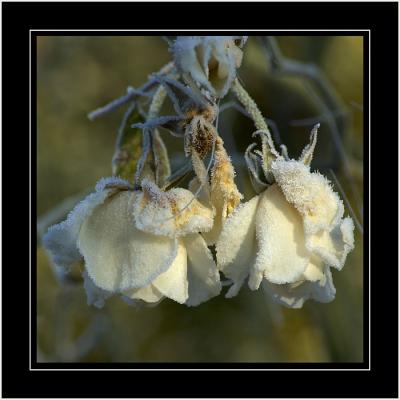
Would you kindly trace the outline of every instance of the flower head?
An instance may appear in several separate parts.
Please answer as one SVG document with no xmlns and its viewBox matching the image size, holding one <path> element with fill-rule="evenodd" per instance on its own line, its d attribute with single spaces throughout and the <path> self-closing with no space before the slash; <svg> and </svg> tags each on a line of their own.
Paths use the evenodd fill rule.
<svg viewBox="0 0 400 400">
<path fill-rule="evenodd" d="M 210 230 L 213 222 L 212 211 L 195 199 L 182 213 L 181 209 L 192 195 L 188 190 L 176 188 L 166 192 L 159 189 L 154 183 L 144 180 L 142 190 L 133 190 L 127 181 L 110 178 L 101 181 L 96 187 L 96 191 L 75 207 L 65 221 L 50 228 L 44 239 L 45 246 L 51 253 L 56 264 L 67 267 L 73 262 L 83 257 L 85 261 L 85 286 L 88 291 L 88 300 L 98 305 L 102 303 L 98 297 L 106 297 L 112 294 L 119 294 L 132 299 L 155 303 L 166 297 L 188 305 L 197 305 L 218 294 L 220 290 L 219 275 L 210 251 L 199 232 Z"/>
<path fill-rule="evenodd" d="M 246 41 L 246 37 L 220 36 L 178 36 L 171 48 L 174 58 L 175 64 L 178 68 L 186 81 L 189 83 L 195 83 L 209 91 L 213 95 L 220 98 L 226 95 L 236 75 L 236 69 L 240 67 L 243 54 L 241 49 Z"/>
<path fill-rule="evenodd" d="M 309 167 L 316 140 L 316 131 L 314 129 L 311 142 L 306 148 L 298 161 L 286 159 L 278 154 L 268 167 L 262 168 L 273 175 L 274 181 L 261 193 L 249 201 L 239 206 L 227 220 L 217 243 L 217 252 L 218 266 L 234 283 L 227 295 L 232 297 L 237 293 L 244 281 L 248 276 L 250 289 L 257 290 L 262 281 L 265 289 L 276 300 L 290 307 L 301 307 L 304 301 L 309 298 L 324 302 L 332 300 L 335 294 L 330 271 L 330 266 L 339 270 L 343 267 L 347 255 L 354 247 L 353 222 L 349 217 L 343 218 L 344 210 L 343 203 L 326 178 L 317 172 L 311 172 Z"/>
</svg>

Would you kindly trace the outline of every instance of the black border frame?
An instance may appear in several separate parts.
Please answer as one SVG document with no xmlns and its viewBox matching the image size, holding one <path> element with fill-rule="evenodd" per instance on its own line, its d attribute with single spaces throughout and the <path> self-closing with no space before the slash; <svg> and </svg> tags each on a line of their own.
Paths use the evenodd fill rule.
<svg viewBox="0 0 400 400">
<path fill-rule="evenodd" d="M 213 396 L 247 397 L 328 396 L 397 397 L 397 312 L 396 291 L 397 269 L 389 281 L 373 270 L 371 261 L 371 311 L 373 324 L 371 328 L 371 371 L 300 371 L 315 375 L 305 379 L 299 371 L 288 371 L 288 368 L 303 368 L 311 364 L 268 364 L 270 369 L 280 367 L 281 371 L 139 371 L 79 371 L 31 371 L 27 362 L 29 351 L 26 335 L 29 331 L 29 325 L 23 316 L 26 308 L 26 294 L 20 295 L 15 307 L 15 296 L 11 297 L 12 288 L 4 283 L 15 280 L 15 269 L 3 269 L 3 395 L 21 397 L 31 396 L 50 397 L 74 395 L 103 397 L 118 394 L 122 397 L 149 396 Z M 241 20 L 222 19 L 208 28 L 229 29 L 250 24 L 252 28 L 276 29 L 289 26 L 293 29 L 322 29 L 321 24 L 314 15 L 324 16 L 324 29 L 371 29 L 371 108 L 375 117 L 371 117 L 371 132 L 389 130 L 397 127 L 396 112 L 397 54 L 397 3 L 263 3 L 233 3 L 228 6 L 235 9 L 240 7 Z M 130 29 L 129 15 L 142 13 L 146 16 L 153 12 L 155 3 L 3 3 L 3 132 L 21 125 L 23 133 L 36 126 L 35 101 L 32 102 L 32 114 L 29 122 L 29 98 L 21 96 L 29 88 L 28 71 L 30 60 L 32 76 L 35 76 L 36 65 L 34 56 L 29 60 L 29 43 L 28 34 L 30 29 Z M 153 24 L 167 29 L 171 26 L 195 30 L 192 25 L 197 24 L 199 29 L 204 29 L 204 21 L 197 17 L 190 28 L 186 26 L 188 21 L 179 19 L 179 14 L 171 12 L 171 6 L 182 15 L 189 13 L 201 16 L 200 11 L 212 12 L 214 16 L 226 16 L 226 3 L 179 3 L 157 4 L 160 15 L 169 10 L 170 21 L 161 20 Z M 4 197 L 3 211 L 10 209 L 26 210 L 26 204 L 19 194 L 19 199 Z M 3 136 L 3 148 L 20 149 L 23 141 L 17 134 Z M 31 203 L 33 211 L 36 205 L 35 181 L 36 173 L 36 155 L 32 153 L 32 165 L 27 166 L 32 174 Z M 397 169 L 389 164 L 395 157 L 384 157 L 385 170 L 397 177 Z M 379 96 L 392 99 L 384 107 L 385 115 L 379 116 Z M 3 151 L 3 171 L 7 171 L 14 157 Z M 36 259 L 36 230 L 32 229 L 31 261 Z M 378 308 L 383 306 L 387 309 L 388 301 L 396 317 L 388 319 Z M 12 238 L 3 235 L 3 249 L 12 249 Z M 16 167 L 19 176 L 26 176 L 23 160 Z M 134 21 L 135 28 L 147 30 L 146 21 Z M 342 368 L 360 368 L 360 363 L 343 363 Z M 149 378 L 158 382 L 149 386 L 143 376 L 156 373 Z M 12 185 L 11 179 L 3 172 L 3 185 Z M 36 225 L 36 213 L 31 211 L 31 228 Z M 365 127 L 369 126 L 369 116 L 365 106 Z M 371 157 L 376 146 L 371 134 Z M 26 223 L 28 219 L 22 211 L 18 217 Z M 16 264 L 26 271 L 26 260 Z M 32 279 L 32 296 L 36 291 L 35 279 Z M 99 373 L 109 375 L 109 380 L 100 379 Z M 362 13 L 363 21 L 354 19 L 357 13 Z M 369 230 L 369 220 L 365 218 L 365 233 Z M 341 368 L 337 363 L 329 363 L 329 368 Z M 373 347 L 380 340 L 383 351 Z M 36 93 L 35 83 L 32 79 L 32 96 Z M 364 198 L 365 210 L 369 209 L 368 198 Z M 27 118 L 23 126 L 20 122 L 21 114 Z M 368 176 L 368 160 L 366 160 L 364 173 Z M 57 368 L 56 364 L 47 363 L 46 368 Z M 19 319 L 14 316 L 16 309 L 21 311 Z M 379 60 L 385 60 L 380 74 Z M 364 155 L 368 154 L 368 143 L 366 139 Z M 365 193 L 368 193 L 368 179 L 365 179 Z M 379 204 L 379 198 L 374 198 L 370 204 Z M 396 194 L 387 201 L 386 205 L 397 198 Z M 15 224 L 14 216 L 5 223 Z M 263 21 L 262 15 L 268 15 L 267 22 Z M 391 146 L 387 151 L 393 151 L 397 146 Z M 100 368 L 111 365 L 95 364 Z M 151 30 L 152 35 L 163 32 Z M 384 327 L 385 333 L 380 332 L 379 326 Z M 32 339 L 36 331 L 32 325 Z M 32 151 L 36 147 L 32 138 Z M 380 226 L 376 219 L 373 226 Z M 187 363 L 179 366 L 190 368 Z M 17 285 L 27 289 L 29 285 Z M 162 363 L 163 370 L 169 365 Z M 366 95 L 364 105 L 369 102 Z M 340 376 L 328 377 L 333 373 Z M 96 19 L 92 15 L 95 8 Z M 32 45 L 32 55 L 36 53 Z M 369 94 L 366 86 L 364 94 Z M 371 182 L 375 174 L 372 170 Z M 375 235 L 375 240 L 383 240 Z M 9 298 L 13 298 L 11 308 Z M 36 340 L 31 351 L 36 348 Z"/>
</svg>

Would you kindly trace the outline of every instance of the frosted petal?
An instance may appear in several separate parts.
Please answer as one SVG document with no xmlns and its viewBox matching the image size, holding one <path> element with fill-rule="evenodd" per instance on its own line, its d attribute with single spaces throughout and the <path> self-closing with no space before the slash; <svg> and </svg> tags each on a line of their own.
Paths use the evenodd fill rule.
<svg viewBox="0 0 400 400">
<path fill-rule="evenodd" d="M 162 293 L 156 288 L 151 284 L 148 285 L 142 288 L 136 289 L 131 289 L 123 292 L 123 294 L 131 299 L 142 300 L 148 303 L 154 303 L 158 302 L 164 297 Z"/>
<path fill-rule="evenodd" d="M 318 257 L 314 256 L 311 256 L 309 263 L 306 268 L 303 274 L 304 279 L 308 281 L 315 281 L 323 279 L 324 275 L 325 264 L 323 260 Z"/>
<path fill-rule="evenodd" d="M 354 225 L 353 220 L 349 217 L 347 217 L 337 226 L 330 232 L 322 231 L 307 238 L 307 248 L 312 251 L 320 257 L 330 266 L 334 267 L 339 270 L 343 267 L 348 254 L 354 247 Z"/>
<path fill-rule="evenodd" d="M 167 236 L 172 238 L 192 233 L 210 230 L 213 223 L 213 214 L 212 210 L 202 205 L 198 200 L 194 198 L 192 193 L 188 190 L 180 188 L 176 188 L 167 192 L 163 192 L 159 190 L 156 194 L 147 192 L 139 193 L 135 201 L 134 208 L 134 212 L 136 227 L 140 230 L 158 235 Z"/>
<path fill-rule="evenodd" d="M 218 267 L 227 277 L 233 281 L 235 287 L 230 289 L 228 297 L 233 297 L 238 291 L 243 282 L 246 278 L 254 261 L 256 253 L 255 218 L 257 207 L 261 196 L 255 196 L 249 201 L 239 205 L 226 221 L 216 244 Z"/>
<path fill-rule="evenodd" d="M 85 260 L 86 268 L 90 277 L 97 287 L 113 292 L 134 288 L 139 288 L 147 285 L 169 267 L 176 254 L 176 243 L 171 239 L 152 235 L 138 230 L 135 226 L 132 213 L 132 204 L 137 194 L 125 191 L 116 194 L 105 201 L 103 205 L 97 207 L 82 225 L 78 240 L 78 246 Z"/>
<path fill-rule="evenodd" d="M 211 180 L 211 202 L 215 210 L 214 224 L 211 231 L 204 235 L 206 240 L 209 245 L 216 243 L 220 234 L 227 217 L 232 213 L 239 204 L 243 196 L 240 193 L 234 181 L 235 173 L 232 163 L 223 145 L 223 140 L 217 136 L 215 146 L 215 157 Z"/>
<path fill-rule="evenodd" d="M 207 87 L 210 87 L 206 74 L 204 70 L 201 65 L 196 53 L 196 47 L 201 43 L 201 39 L 198 37 L 178 37 L 174 43 L 172 47 L 172 51 L 174 56 L 175 63 L 182 73 L 191 75 L 193 80 Z"/>
<path fill-rule="evenodd" d="M 192 234 L 194 235 L 189 235 L 182 239 L 186 247 L 188 258 L 188 270 L 189 292 L 189 297 L 185 304 L 189 306 L 196 306 L 218 295 L 221 290 L 221 284 L 219 274 L 211 253 L 206 244 L 206 243 L 200 234 Z"/>
<path fill-rule="evenodd" d="M 77 246 L 77 240 L 82 223 L 90 216 L 94 209 L 105 201 L 110 192 L 108 189 L 90 194 L 84 200 L 77 204 L 73 210 L 69 214 L 66 220 L 56 225 L 51 226 L 43 238 L 44 247 L 51 253 L 53 261 L 57 266 L 66 268 L 75 262 L 80 260 L 82 257 Z"/>
<path fill-rule="evenodd" d="M 292 160 L 276 160 L 271 165 L 273 173 L 277 183 L 282 190 L 288 202 L 292 204 L 301 214 L 304 220 L 304 226 L 306 234 L 313 234 L 323 229 L 330 231 L 338 224 L 343 215 L 344 211 L 343 203 L 337 194 L 333 191 L 329 181 L 322 175 L 316 172 L 310 172 L 310 168 L 300 162 Z"/>
<path fill-rule="evenodd" d="M 86 270 L 84 270 L 83 274 L 84 283 L 84 287 L 86 292 L 87 300 L 87 305 L 93 305 L 98 308 L 102 308 L 105 304 L 105 300 L 111 297 L 112 293 L 104 290 L 96 286 L 89 276 Z"/>
<path fill-rule="evenodd" d="M 301 277 L 307 266 L 309 264 L 310 254 L 306 248 L 302 221 L 301 217 L 294 207 L 287 202 L 282 192 L 275 183 L 267 189 L 261 196 L 256 216 L 256 233 L 259 250 L 254 268 L 251 272 L 249 283 L 250 288 L 254 290 L 258 288 L 264 275 L 270 282 L 280 284 L 295 282 Z"/>
<path fill-rule="evenodd" d="M 174 205 L 174 212 L 176 216 L 175 220 L 176 222 L 176 235 L 181 236 L 186 235 L 191 233 L 206 232 L 212 228 L 213 224 L 213 211 L 199 202 L 198 200 L 193 198 L 193 194 L 188 190 L 180 188 L 176 188 L 169 191 L 168 194 L 169 198 Z"/>
<path fill-rule="evenodd" d="M 160 275 L 152 282 L 153 286 L 161 292 L 165 296 L 182 304 L 187 300 L 188 296 L 187 262 L 187 253 L 183 242 L 179 240 L 177 254 L 168 270 Z"/>
<path fill-rule="evenodd" d="M 333 284 L 331 273 L 328 267 L 327 269 L 326 267 L 323 279 L 315 282 L 305 282 L 297 284 L 291 284 L 279 285 L 270 283 L 264 279 L 263 284 L 263 288 L 266 293 L 271 296 L 274 301 L 289 308 L 301 308 L 306 300 L 311 299 L 320 302 L 326 303 L 331 301 L 335 298 L 336 290 Z"/>
</svg>

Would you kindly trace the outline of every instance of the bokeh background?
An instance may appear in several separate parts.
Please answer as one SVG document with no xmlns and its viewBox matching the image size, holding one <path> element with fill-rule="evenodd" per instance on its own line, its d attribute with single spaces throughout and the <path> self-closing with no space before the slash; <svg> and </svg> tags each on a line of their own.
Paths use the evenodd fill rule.
<svg viewBox="0 0 400 400">
<path fill-rule="evenodd" d="M 101 177 L 110 175 L 116 135 L 124 110 L 120 109 L 93 122 L 88 121 L 87 113 L 124 94 L 128 86 L 139 87 L 146 81 L 149 74 L 158 70 L 170 60 L 167 43 L 160 37 L 117 36 L 111 37 L 43 36 L 37 38 L 37 203 L 38 227 L 37 260 L 37 347 L 40 362 L 363 362 L 363 237 L 361 228 L 355 230 L 356 244 L 341 273 L 333 269 L 333 277 L 337 292 L 336 299 L 327 305 L 308 301 L 301 310 L 290 310 L 271 303 L 261 291 L 252 292 L 245 286 L 236 298 L 226 300 L 222 295 L 196 308 L 188 308 L 167 299 L 155 307 L 137 308 L 130 306 L 117 297 L 109 299 L 103 309 L 87 306 L 85 293 L 79 273 L 60 283 L 40 239 L 48 224 L 59 222 L 80 198 L 90 191 Z M 313 123 L 322 122 L 313 166 L 333 180 L 333 172 L 351 206 L 345 209 L 362 224 L 363 202 L 363 38 L 355 36 L 281 36 L 274 39 L 283 56 L 293 60 L 284 64 L 291 69 L 274 68 L 270 52 L 266 51 L 259 38 L 250 37 L 245 47 L 243 64 L 239 72 L 240 79 L 268 118 L 276 140 L 287 144 L 291 157 L 297 157 L 307 142 Z M 219 126 L 238 173 L 237 182 L 247 199 L 253 195 L 243 163 L 243 151 L 252 140 L 251 133 L 255 130 L 249 120 L 235 109 L 228 109 L 221 116 Z M 180 141 L 163 135 L 170 148 L 173 166 L 182 160 Z"/>
</svg>

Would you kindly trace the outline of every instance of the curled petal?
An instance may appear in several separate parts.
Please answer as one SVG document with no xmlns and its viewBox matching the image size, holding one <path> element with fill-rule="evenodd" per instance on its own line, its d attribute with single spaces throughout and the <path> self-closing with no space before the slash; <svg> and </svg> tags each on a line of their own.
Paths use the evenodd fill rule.
<svg viewBox="0 0 400 400">
<path fill-rule="evenodd" d="M 249 201 L 238 206 L 236 210 L 232 213 L 226 221 L 216 244 L 218 267 L 226 276 L 235 283 L 229 290 L 226 296 L 231 297 L 235 296 L 238 292 L 249 272 L 253 264 L 256 253 L 255 222 L 255 216 L 260 196 L 255 196 Z"/>
<path fill-rule="evenodd" d="M 184 245 L 182 241 L 178 241 L 178 247 L 176 256 L 168 270 L 157 277 L 151 284 L 164 295 L 182 304 L 187 300 L 188 296 L 187 262 L 187 253 Z"/>
<path fill-rule="evenodd" d="M 206 243 L 200 234 L 187 235 L 182 239 L 186 247 L 188 258 L 188 268 L 189 296 L 185 305 L 192 306 L 196 306 L 218 295 L 221 290 L 221 284 L 219 274 L 211 253 L 206 244 Z"/>
<path fill-rule="evenodd" d="M 307 281 L 296 284 L 289 284 L 281 285 L 273 284 L 265 280 L 263 282 L 263 290 L 276 302 L 289 308 L 301 308 L 306 300 L 311 299 L 320 302 L 326 303 L 331 301 L 335 298 L 336 290 L 333 284 L 331 272 L 329 268 L 325 268 L 324 276 L 320 281 L 312 282 Z"/>
<path fill-rule="evenodd" d="M 82 257 L 77 246 L 77 240 L 82 224 L 91 214 L 95 208 L 104 202 L 111 192 L 111 190 L 100 190 L 87 196 L 84 200 L 77 204 L 73 210 L 69 214 L 66 220 L 56 225 L 51 226 L 43 238 L 43 243 L 46 249 L 51 253 L 53 261 L 57 266 L 67 268 L 75 262 L 80 260 Z M 101 181 L 102 185 L 102 186 L 105 181 Z"/>
<path fill-rule="evenodd" d="M 142 300 L 146 302 L 147 303 L 156 303 L 162 300 L 164 296 L 163 295 L 154 285 L 150 284 L 142 288 L 136 289 L 130 289 L 126 291 L 123 292 L 123 294 L 131 299 L 136 300 Z"/>
<path fill-rule="evenodd" d="M 242 49 L 235 44 L 234 37 L 228 36 L 188 37 L 183 36 L 177 38 L 171 49 L 174 55 L 175 63 L 183 76 L 187 80 L 191 80 L 202 86 L 215 95 L 219 97 L 223 97 L 229 89 L 232 82 L 236 75 L 236 69 L 241 65 L 242 57 Z"/>
<path fill-rule="evenodd" d="M 165 193 L 160 191 L 154 195 L 145 192 L 138 195 L 135 202 L 134 211 L 135 219 L 137 228 L 150 233 L 171 237 L 171 238 L 188 234 L 206 231 L 211 229 L 213 222 L 213 214 L 212 210 L 204 206 L 194 198 L 193 194 L 188 190 L 180 188 L 175 188 Z"/>
<path fill-rule="evenodd" d="M 289 204 L 278 186 L 274 184 L 267 189 L 261 196 L 256 216 L 256 234 L 259 248 L 254 269 L 251 271 L 249 283 L 250 288 L 254 290 L 258 288 L 264 275 L 270 282 L 279 284 L 290 283 L 298 281 L 306 269 L 311 255 L 305 246 L 305 241 L 302 221 L 301 217 L 294 207 Z"/>
<path fill-rule="evenodd" d="M 354 247 L 354 222 L 350 217 L 346 217 L 343 221 L 330 232 L 324 231 L 311 235 L 307 239 L 307 248 L 311 251 L 315 253 L 329 265 L 339 270 L 343 267 L 348 254 Z"/>
<path fill-rule="evenodd" d="M 84 270 L 83 275 L 84 282 L 84 286 L 87 298 L 87 305 L 93 305 L 98 308 L 102 308 L 105 304 L 105 300 L 109 298 L 112 294 L 112 293 L 104 290 L 96 286 L 89 276 L 86 270 Z"/>
<path fill-rule="evenodd" d="M 78 247 L 85 260 L 86 268 L 90 277 L 96 286 L 112 292 L 122 291 L 127 289 L 144 287 L 151 283 L 157 276 L 168 269 L 176 255 L 177 247 L 175 242 L 168 238 L 152 235 L 138 230 L 135 226 L 132 213 L 133 201 L 137 195 L 133 192 L 119 192 L 105 201 L 102 205 L 97 207 L 82 225 L 78 239 Z"/>
<path fill-rule="evenodd" d="M 276 160 L 271 165 L 273 173 L 277 183 L 282 190 L 288 202 L 292 204 L 300 213 L 303 217 L 305 234 L 313 234 L 321 230 L 332 230 L 339 222 L 343 215 L 344 211 L 343 203 L 337 194 L 333 191 L 329 181 L 322 175 L 315 172 L 311 173 L 309 167 L 297 161 Z"/>
<path fill-rule="evenodd" d="M 201 37 L 189 37 L 178 37 L 174 43 L 171 49 L 174 55 L 175 63 L 182 73 L 190 74 L 194 81 L 206 87 L 210 87 L 209 86 L 208 78 L 204 69 L 199 59 L 196 51 L 196 47 L 201 43 Z"/>
<path fill-rule="evenodd" d="M 235 173 L 233 166 L 225 149 L 221 138 L 217 136 L 216 143 L 214 167 L 213 165 L 211 180 L 211 202 L 215 210 L 214 224 L 211 231 L 204 235 L 209 245 L 215 244 L 221 231 L 226 219 L 234 210 L 239 204 L 243 196 L 239 191 L 234 181 Z"/>
<path fill-rule="evenodd" d="M 193 198 L 193 194 L 188 190 L 180 188 L 169 190 L 168 195 L 174 206 L 174 210 L 176 217 L 177 236 L 181 236 L 186 235 L 191 233 L 206 232 L 212 228 L 213 224 L 213 211 L 200 203 L 197 199 Z"/>
<path fill-rule="evenodd" d="M 323 279 L 324 277 L 325 264 L 323 260 L 317 256 L 311 256 L 308 264 L 303 274 L 303 277 L 305 280 L 314 282 Z"/>
</svg>

